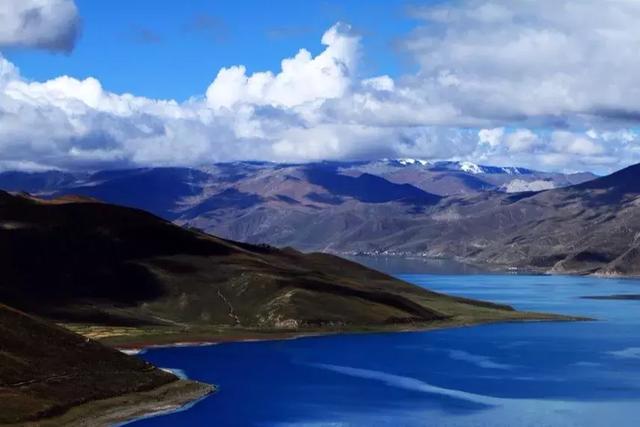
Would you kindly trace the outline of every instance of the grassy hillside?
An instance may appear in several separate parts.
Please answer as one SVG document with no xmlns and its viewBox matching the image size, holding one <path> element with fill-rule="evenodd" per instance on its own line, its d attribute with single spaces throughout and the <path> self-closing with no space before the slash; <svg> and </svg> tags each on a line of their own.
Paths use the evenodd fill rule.
<svg viewBox="0 0 640 427">
<path fill-rule="evenodd" d="M 409 325 L 465 323 L 541 317 L 514 312 L 510 307 L 437 294 L 334 256 L 322 254 L 304 254 L 294 250 L 243 244 L 184 229 L 142 211 L 73 198 L 46 202 L 28 197 L 0 193 L 0 264 L 5 278 L 0 284 L 0 300 L 19 308 L 67 323 L 124 327 L 158 331 L 163 328 L 183 335 L 185 329 L 207 331 L 214 335 L 220 330 L 301 331 L 316 331 L 373 328 L 403 328 Z"/>
<path fill-rule="evenodd" d="M 61 415 L 71 408 L 94 401 L 137 392 L 148 391 L 167 386 L 179 380 L 175 377 L 137 358 L 132 357 L 42 320 L 0 304 L 0 425 L 34 420 Z M 127 406 L 122 402 L 121 407 Z"/>
</svg>

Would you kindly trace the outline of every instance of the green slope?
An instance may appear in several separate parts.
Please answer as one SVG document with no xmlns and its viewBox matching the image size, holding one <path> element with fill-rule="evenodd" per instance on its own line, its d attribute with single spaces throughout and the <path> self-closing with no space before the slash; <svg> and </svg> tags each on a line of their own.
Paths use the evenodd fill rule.
<svg viewBox="0 0 640 427">
<path fill-rule="evenodd" d="M 3 271 L 3 279 L 0 283 L 0 301 L 62 322 L 127 327 L 181 330 L 188 328 L 223 328 L 277 331 L 316 331 L 373 328 L 383 329 L 415 326 L 546 317 L 515 312 L 511 307 L 437 294 L 334 256 L 322 254 L 304 254 L 294 250 L 243 244 L 184 229 L 140 210 L 81 200 L 44 201 L 0 192 L 0 267 Z"/>
</svg>

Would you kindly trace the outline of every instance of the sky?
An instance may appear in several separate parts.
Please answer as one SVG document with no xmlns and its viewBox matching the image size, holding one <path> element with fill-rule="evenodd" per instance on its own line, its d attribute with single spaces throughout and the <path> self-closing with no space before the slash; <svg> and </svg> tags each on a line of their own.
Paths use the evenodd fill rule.
<svg viewBox="0 0 640 427">
<path fill-rule="evenodd" d="M 426 1 L 378 0 L 286 0 L 188 1 L 0 0 L 0 170 L 86 170 L 146 166 L 201 166 L 220 161 L 257 160 L 296 162 L 396 158 L 464 160 L 484 164 L 528 167 L 541 170 L 609 172 L 640 161 L 640 2 L 629 0 L 440 0 Z"/>
<path fill-rule="evenodd" d="M 190 97 L 201 95 L 221 68 L 239 64 L 246 65 L 248 72 L 270 70 L 277 73 L 282 59 L 294 55 L 302 46 L 315 55 L 323 51 L 320 39 L 325 31 L 337 22 L 348 22 L 353 28 L 367 34 L 362 50 L 369 59 L 360 72 L 364 75 L 397 74 L 408 67 L 393 47 L 394 40 L 410 32 L 415 22 L 406 12 L 409 3 L 395 0 L 376 0 L 361 2 L 279 0 L 268 2 L 262 0 L 232 1 L 195 0 L 183 2 L 175 0 L 115 0 L 105 1 L 85 0 L 76 2 L 82 22 L 81 36 L 77 40 L 71 53 L 61 54 L 35 50 L 12 49 L 5 52 L 6 58 L 18 65 L 25 76 L 40 81 L 66 75 L 82 79 L 96 77 L 107 90 L 118 93 L 129 92 L 150 98 L 186 100 Z"/>
</svg>

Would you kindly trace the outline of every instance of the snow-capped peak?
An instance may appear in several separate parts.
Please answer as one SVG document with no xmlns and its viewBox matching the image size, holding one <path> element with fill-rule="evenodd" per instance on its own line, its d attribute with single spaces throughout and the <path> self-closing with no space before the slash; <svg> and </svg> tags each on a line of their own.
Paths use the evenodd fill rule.
<svg viewBox="0 0 640 427">
<path fill-rule="evenodd" d="M 528 170 L 522 168 L 514 167 L 505 167 L 487 166 L 479 165 L 475 163 L 467 161 L 457 162 L 459 170 L 469 173 L 474 174 L 496 174 L 517 175 L 521 175 L 528 172 Z"/>
<path fill-rule="evenodd" d="M 465 172 L 475 174 L 479 174 L 484 173 L 484 172 L 483 168 L 476 164 L 471 162 L 465 161 L 459 163 L 460 170 L 464 171 Z"/>
<path fill-rule="evenodd" d="M 514 167 L 503 167 L 501 168 L 503 172 L 509 175 L 520 175 L 521 173 L 521 172 L 520 168 Z"/>
<path fill-rule="evenodd" d="M 424 166 L 425 166 L 429 165 L 429 161 L 420 159 L 406 158 L 402 158 L 400 159 L 396 159 L 397 162 L 403 165 L 414 165 L 418 164 Z"/>
</svg>

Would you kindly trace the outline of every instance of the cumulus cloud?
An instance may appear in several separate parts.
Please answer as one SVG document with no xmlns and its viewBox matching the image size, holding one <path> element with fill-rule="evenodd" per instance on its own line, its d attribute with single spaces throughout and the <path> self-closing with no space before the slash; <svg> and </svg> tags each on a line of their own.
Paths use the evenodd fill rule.
<svg viewBox="0 0 640 427">
<path fill-rule="evenodd" d="M 491 147 L 497 147 L 501 142 L 505 132 L 504 128 L 494 128 L 492 129 L 481 129 L 478 133 L 478 139 L 481 144 L 487 144 Z"/>
<path fill-rule="evenodd" d="M 454 103 L 464 114 L 496 120 L 541 119 L 573 120 L 579 114 L 623 120 L 640 116 L 640 58 L 637 54 L 640 44 L 640 28 L 637 24 L 640 14 L 640 2 L 624 0 L 543 0 L 514 2 L 502 0 L 466 0 L 413 9 L 414 16 L 425 21 L 403 45 L 419 64 L 423 78 L 421 85 L 425 91 Z"/>
<path fill-rule="evenodd" d="M 80 30 L 80 21 L 77 8 L 73 0 L 2 0 L 0 4 L 0 47 L 19 47 L 40 48 L 55 51 L 70 52 L 73 48 Z"/>
<path fill-rule="evenodd" d="M 640 159 L 640 141 L 636 124 L 627 122 L 635 111 L 640 111 L 640 98 L 635 93 L 640 87 L 640 58 L 636 54 L 640 37 L 632 16 L 640 19 L 640 6 L 620 0 L 598 2 L 553 0 L 513 2 L 470 0 L 413 10 L 415 16 L 425 21 L 402 45 L 419 63 L 418 73 L 401 76 L 361 76 L 361 38 L 345 24 L 334 24 L 321 38 L 324 49 L 314 57 L 306 48 L 282 60 L 280 70 L 248 73 L 245 65 L 231 65 L 219 70 L 204 93 L 182 103 L 108 92 L 94 77 L 81 80 L 65 76 L 41 82 L 27 80 L 13 64 L 0 57 L 0 168 L 99 168 L 141 165 L 200 165 L 218 161 L 247 160 L 300 161 L 394 157 L 470 160 L 484 164 L 514 165 L 545 169 L 608 171 Z M 59 0 L 29 0 L 19 4 L 60 5 L 54 12 L 40 12 L 42 16 L 56 15 L 39 23 L 43 29 L 10 44 L 48 48 L 70 45 L 58 42 L 63 28 L 78 28 L 74 2 Z"/>
<path fill-rule="evenodd" d="M 535 132 L 525 128 L 499 129 L 481 129 L 478 133 L 479 144 L 473 155 L 477 161 L 485 161 L 504 165 L 515 164 L 545 170 L 561 170 L 571 172 L 590 170 L 602 173 L 608 172 L 627 164 L 639 162 L 637 142 L 640 142 L 640 135 L 633 129 L 615 131 L 575 130 L 547 130 Z"/>
<path fill-rule="evenodd" d="M 284 59 L 281 64 L 281 71 L 275 75 L 271 72 L 259 72 L 247 77 L 244 65 L 221 69 L 216 78 L 207 90 L 206 97 L 209 104 L 215 108 L 230 108 L 239 103 L 292 107 L 318 100 L 341 97 L 346 93 L 351 83 L 358 52 L 359 38 L 350 34 L 350 27 L 339 23 L 328 30 L 322 37 L 321 43 L 326 46 L 325 50 L 314 58 L 307 49 L 302 49 L 292 58 Z"/>
</svg>

